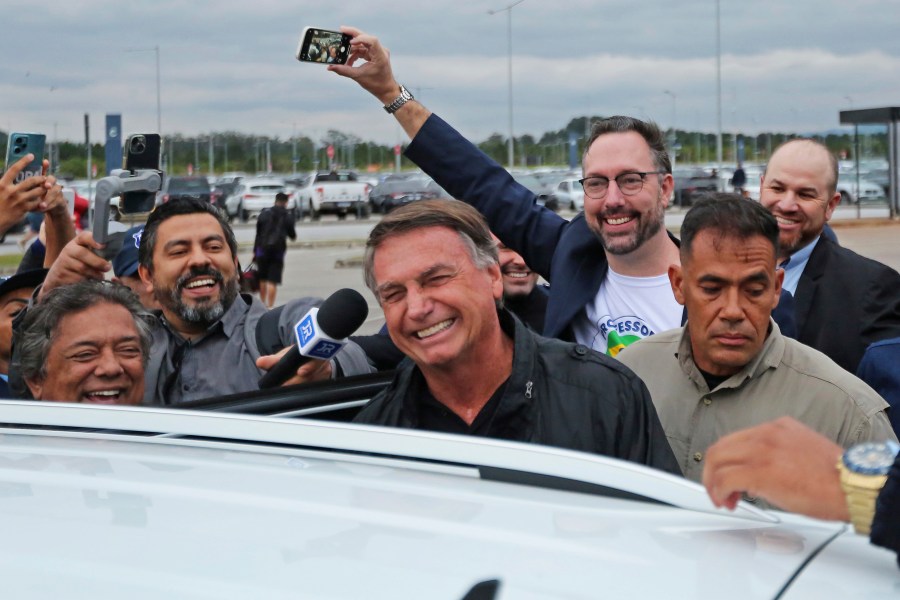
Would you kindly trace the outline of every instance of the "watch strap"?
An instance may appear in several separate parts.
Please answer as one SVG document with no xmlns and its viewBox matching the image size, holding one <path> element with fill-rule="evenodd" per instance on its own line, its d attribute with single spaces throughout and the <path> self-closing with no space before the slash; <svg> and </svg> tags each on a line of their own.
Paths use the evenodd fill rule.
<svg viewBox="0 0 900 600">
<path fill-rule="evenodd" d="M 874 516 L 876 500 L 887 479 L 887 475 L 865 475 L 853 472 L 849 469 L 842 459 L 838 463 L 837 467 L 840 473 L 840 482 L 846 498 L 851 521 L 856 532 L 862 535 L 869 535 Z"/>
<path fill-rule="evenodd" d="M 401 83 L 400 88 L 400 95 L 390 103 L 383 107 L 388 114 L 393 114 L 409 101 L 414 99 L 414 97 Z"/>
</svg>

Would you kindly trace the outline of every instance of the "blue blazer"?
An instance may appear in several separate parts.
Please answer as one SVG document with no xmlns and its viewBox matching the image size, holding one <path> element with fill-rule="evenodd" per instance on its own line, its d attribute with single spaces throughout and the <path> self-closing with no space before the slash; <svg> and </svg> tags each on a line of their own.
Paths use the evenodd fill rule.
<svg viewBox="0 0 900 600">
<path fill-rule="evenodd" d="M 574 341 L 572 326 L 574 320 L 595 297 L 608 270 L 606 254 L 600 242 L 588 227 L 582 212 L 569 221 L 538 204 L 533 193 L 515 181 L 507 171 L 472 144 L 436 115 L 432 114 L 406 150 L 407 157 L 419 166 L 451 195 L 472 205 L 484 215 L 492 230 L 507 246 L 516 250 L 530 267 L 550 283 L 548 304 L 543 335 Z M 796 330 L 790 293 L 783 292 L 781 302 L 773 315 L 783 334 L 795 338 Z"/>
<path fill-rule="evenodd" d="M 856 375 L 881 395 L 890 406 L 888 414 L 895 433 L 900 437 L 900 338 L 893 338 L 873 343 L 866 350 L 859 364 Z"/>
</svg>

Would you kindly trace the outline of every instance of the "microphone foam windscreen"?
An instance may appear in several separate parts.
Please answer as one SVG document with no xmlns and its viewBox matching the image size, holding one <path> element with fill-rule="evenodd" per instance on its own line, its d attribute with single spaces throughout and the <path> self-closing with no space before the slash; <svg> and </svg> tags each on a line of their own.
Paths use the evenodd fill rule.
<svg viewBox="0 0 900 600">
<path fill-rule="evenodd" d="M 368 316 L 368 306 L 366 300 L 357 290 L 345 288 L 335 292 L 326 299 L 319 308 L 316 320 L 322 332 L 333 339 L 339 340 L 348 337 L 360 327 Z"/>
</svg>

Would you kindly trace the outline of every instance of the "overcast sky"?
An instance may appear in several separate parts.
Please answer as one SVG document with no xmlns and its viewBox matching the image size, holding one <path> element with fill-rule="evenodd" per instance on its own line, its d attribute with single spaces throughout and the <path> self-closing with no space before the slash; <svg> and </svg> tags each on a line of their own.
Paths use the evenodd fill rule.
<svg viewBox="0 0 900 600">
<path fill-rule="evenodd" d="M 0 70 L 0 127 L 6 130 L 52 132 L 56 125 L 59 139 L 83 140 L 83 113 L 92 115 L 92 139 L 102 141 L 104 114 L 122 113 L 124 133 L 157 131 L 154 45 L 161 49 L 162 133 L 192 135 L 227 129 L 289 138 L 294 132 L 318 139 L 331 128 L 383 143 L 396 143 L 402 132 L 376 101 L 353 82 L 293 58 L 303 26 L 330 28 L 351 24 L 378 36 L 391 49 L 396 77 L 430 107 L 475 141 L 508 131 L 507 12 L 491 15 L 487 11 L 505 8 L 512 0 L 305 0 L 177 1 L 45 0 L 37 10 L 15 9 L 15 17 L 5 19 Z M 716 128 L 715 0 L 525 0 L 512 10 L 514 128 L 516 135 L 559 129 L 576 116 L 625 114 L 654 119 L 663 126 L 713 132 Z M 721 0 L 723 128 L 727 131 L 820 131 L 838 127 L 838 110 L 900 104 L 900 0 Z"/>
</svg>

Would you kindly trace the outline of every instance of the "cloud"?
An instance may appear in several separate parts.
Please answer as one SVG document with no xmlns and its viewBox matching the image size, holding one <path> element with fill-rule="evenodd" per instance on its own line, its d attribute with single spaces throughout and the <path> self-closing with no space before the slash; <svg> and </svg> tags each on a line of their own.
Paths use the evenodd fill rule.
<svg viewBox="0 0 900 600">
<path fill-rule="evenodd" d="M 41 13 L 23 13 L 5 37 L 15 59 L 0 67 L 0 128 L 48 130 L 55 123 L 62 138 L 81 139 L 85 111 L 99 124 L 105 112 L 122 112 L 126 132 L 156 128 L 156 71 L 154 47 L 160 47 L 163 132 L 187 134 L 232 130 L 287 137 L 295 130 L 310 136 L 315 130 L 340 129 L 367 139 L 394 144 L 399 128 L 363 90 L 316 65 L 300 65 L 292 57 L 304 25 L 333 27 L 346 22 L 377 33 L 391 50 L 397 78 L 472 139 L 507 131 L 507 13 L 487 14 L 509 3 L 489 0 L 374 3 L 350 0 L 340 3 L 276 0 L 199 2 L 87 0 L 77 3 L 49 0 Z M 682 1 L 568 0 L 555 3 L 526 0 L 512 10 L 514 121 L 517 134 L 559 129 L 576 115 L 623 113 L 652 118 L 667 127 L 674 118 L 679 128 L 715 130 L 715 12 L 711 0 Z M 804 131 L 834 128 L 841 108 L 872 106 L 897 103 L 900 54 L 896 0 L 860 0 L 856 2 L 760 0 L 754 3 L 721 3 L 723 124 L 726 129 Z"/>
</svg>

